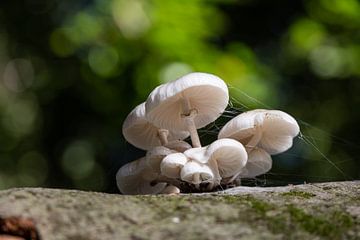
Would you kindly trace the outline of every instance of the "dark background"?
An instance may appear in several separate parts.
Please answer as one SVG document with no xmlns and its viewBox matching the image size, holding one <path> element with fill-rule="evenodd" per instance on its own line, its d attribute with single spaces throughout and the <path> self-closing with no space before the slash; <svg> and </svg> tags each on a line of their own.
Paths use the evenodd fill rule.
<svg viewBox="0 0 360 240">
<path fill-rule="evenodd" d="M 34 0 L 0 2 L 0 189 L 23 186 L 40 186 L 116 192 L 115 173 L 120 166 L 145 154 L 125 142 L 121 133 L 122 122 L 133 107 L 144 101 L 152 89 L 159 84 L 193 71 L 209 72 L 218 75 L 227 82 L 230 88 L 232 106 L 228 110 L 234 113 L 256 108 L 274 108 L 288 112 L 299 121 L 303 135 L 295 140 L 294 146 L 290 151 L 274 157 L 273 171 L 246 184 L 271 185 L 308 182 L 360 179 L 359 143 L 360 93 L 360 2 L 356 0 L 271 1 L 249 0 L 238 1 L 232 0 L 195 1 L 137 0 L 79 0 Z M 217 137 L 210 133 L 214 127 L 210 126 L 200 131 L 204 144 Z M 223 125 L 230 117 L 223 117 L 216 124 Z"/>
</svg>

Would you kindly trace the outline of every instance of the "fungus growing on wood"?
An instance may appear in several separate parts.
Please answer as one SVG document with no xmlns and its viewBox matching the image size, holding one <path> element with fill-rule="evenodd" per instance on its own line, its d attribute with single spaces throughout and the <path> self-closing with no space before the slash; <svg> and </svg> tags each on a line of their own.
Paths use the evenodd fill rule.
<svg viewBox="0 0 360 240">
<path fill-rule="evenodd" d="M 153 181 L 157 179 L 158 175 L 152 169 L 148 167 L 146 163 L 145 158 L 141 158 L 126 164 L 119 169 L 116 175 L 116 179 L 117 185 L 120 191 L 124 194 L 134 195 L 139 194 L 154 194 L 161 193 L 167 185 L 166 183 L 159 183 L 153 184 Z"/>
<path fill-rule="evenodd" d="M 217 119 L 224 111 L 228 103 L 229 98 L 228 89 L 223 80 L 211 74 L 203 73 L 190 73 L 176 80 L 159 86 L 151 92 L 146 102 L 146 118 L 155 125 L 165 129 L 170 129 L 173 131 L 189 131 L 193 148 L 201 147 L 201 145 L 197 130 L 207 125 Z"/>
<path fill-rule="evenodd" d="M 180 173 L 183 167 L 188 161 L 187 157 L 184 154 L 180 153 L 172 153 L 174 154 L 170 154 L 167 156 L 162 160 L 160 168 L 161 168 L 161 173 L 165 176 L 171 178 L 180 178 Z"/>
<path fill-rule="evenodd" d="M 270 110 L 258 109 L 243 113 L 232 119 L 223 127 L 219 133 L 218 138 L 233 138 L 245 145 L 249 156 L 248 164 L 243 171 L 243 173 L 239 172 L 230 179 L 230 182 L 234 180 L 239 174 L 247 177 L 253 177 L 264 173 L 270 170 L 272 165 L 271 155 L 277 154 L 286 151 L 292 146 L 294 137 L 298 135 L 300 130 L 296 120 L 293 117 L 286 113 L 278 110 Z"/>
<path fill-rule="evenodd" d="M 212 171 L 207 165 L 199 163 L 195 161 L 188 161 L 184 166 L 181 171 L 180 176 L 181 174 L 181 180 L 182 180 L 191 184 L 195 184 L 194 185 L 198 190 L 201 183 L 211 183 L 213 180 L 214 176 Z"/>
<path fill-rule="evenodd" d="M 248 148 L 260 147 L 272 155 L 286 151 L 292 146 L 294 137 L 298 135 L 300 130 L 296 121 L 293 117 L 286 113 L 278 110 L 261 110 L 253 110 L 241 114 L 231 120 L 223 127 L 219 133 L 218 138 L 232 138 L 237 140 L 243 144 Z"/>
<path fill-rule="evenodd" d="M 300 132 L 299 127 L 295 119 L 288 114 L 278 110 L 270 110 L 258 109 L 243 113 L 229 121 L 220 131 L 217 140 L 207 146 L 202 147 L 197 130 L 216 120 L 224 111 L 228 103 L 229 98 L 227 86 L 221 79 L 211 74 L 203 73 L 190 73 L 176 80 L 159 86 L 152 91 L 146 101 L 135 108 L 127 117 L 123 125 L 123 133 L 125 138 L 135 146 L 148 151 L 145 157 L 129 163 L 120 168 L 117 175 L 117 181 L 120 191 L 126 194 L 136 194 L 179 193 L 184 185 L 190 190 L 214 190 L 218 185 L 226 186 L 238 178 L 254 177 L 265 173 L 271 169 L 272 163 L 271 154 L 277 154 L 285 151 L 292 146 L 294 137 Z M 183 140 L 190 135 L 192 146 Z"/>
<path fill-rule="evenodd" d="M 142 103 L 133 109 L 124 121 L 122 131 L 123 135 L 128 142 L 137 147 L 144 150 L 149 150 L 156 146 L 165 145 L 172 141 L 181 140 L 189 136 L 189 133 L 185 131 L 174 131 L 156 127 L 153 123 L 147 120 L 145 114 L 145 103 Z"/>
</svg>

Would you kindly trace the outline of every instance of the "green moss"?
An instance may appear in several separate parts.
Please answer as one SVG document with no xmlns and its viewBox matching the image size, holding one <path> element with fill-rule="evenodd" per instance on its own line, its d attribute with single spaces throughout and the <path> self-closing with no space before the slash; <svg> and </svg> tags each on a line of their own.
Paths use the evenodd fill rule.
<svg viewBox="0 0 360 240">
<path fill-rule="evenodd" d="M 305 236 L 321 236 L 333 239 L 338 239 L 344 236 L 349 228 L 353 227 L 354 221 L 351 216 L 341 211 L 315 209 L 311 207 L 307 208 L 310 213 L 306 212 L 300 207 L 292 205 L 281 205 L 269 203 L 267 200 L 258 198 L 251 195 L 228 195 L 206 196 L 193 195 L 177 196 L 165 196 L 140 196 L 134 197 L 143 205 L 150 209 L 155 213 L 154 218 L 162 224 L 175 216 L 180 218 L 183 221 L 191 221 L 195 224 L 205 221 L 209 223 L 218 224 L 226 226 L 236 223 L 242 224 L 245 222 L 255 228 L 258 226 L 266 226 L 271 233 L 279 234 L 283 234 L 289 238 L 294 237 L 300 232 L 304 232 Z M 293 196 L 307 199 L 314 196 L 313 194 L 299 191 L 292 191 L 281 195 L 286 197 Z"/>
<path fill-rule="evenodd" d="M 243 202 L 244 200 L 244 198 L 239 196 L 233 195 L 223 195 L 225 196 L 221 196 L 220 199 L 224 201 L 228 204 L 236 204 L 240 202 Z"/>
<path fill-rule="evenodd" d="M 316 195 L 311 193 L 300 191 L 295 191 L 294 190 L 280 194 L 283 196 L 290 196 L 299 197 L 307 199 L 309 199 L 316 196 Z"/>
<path fill-rule="evenodd" d="M 318 216 L 314 216 L 306 213 L 301 209 L 297 208 L 292 205 L 288 206 L 288 211 L 291 217 L 291 221 L 292 221 L 298 224 L 305 230 L 310 233 L 331 238 L 339 238 L 341 233 L 342 233 L 347 229 L 353 226 L 353 219 L 348 215 L 342 212 L 336 211 L 329 214 L 326 218 Z"/>
<path fill-rule="evenodd" d="M 248 197 L 247 199 L 250 203 L 253 209 L 257 212 L 264 215 L 267 211 L 272 210 L 276 207 L 266 202 L 252 197 Z"/>
</svg>

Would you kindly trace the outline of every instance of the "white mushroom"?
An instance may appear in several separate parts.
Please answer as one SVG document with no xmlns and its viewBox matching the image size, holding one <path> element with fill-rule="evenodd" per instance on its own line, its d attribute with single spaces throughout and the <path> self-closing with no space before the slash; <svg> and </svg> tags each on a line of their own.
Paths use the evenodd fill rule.
<svg viewBox="0 0 360 240">
<path fill-rule="evenodd" d="M 230 177 L 238 173 L 243 169 L 246 164 L 248 159 L 248 155 L 243 145 L 239 142 L 232 139 L 228 139 L 220 139 L 210 144 L 207 150 L 208 154 L 210 157 L 208 161 L 209 166 L 210 166 L 214 173 L 215 177 L 214 185 L 216 186 L 220 184 L 222 178 Z"/>
<path fill-rule="evenodd" d="M 180 193 L 180 189 L 177 187 L 172 185 L 168 185 L 161 193 L 162 194 L 166 194 L 173 195 L 178 194 Z"/>
<path fill-rule="evenodd" d="M 227 87 L 223 80 L 211 74 L 203 73 L 190 73 L 176 80 L 159 86 L 151 92 L 146 102 L 146 115 L 148 119 L 160 128 L 169 129 L 173 131 L 189 131 L 193 147 L 201 147 L 200 139 L 197 132 L 197 128 L 201 128 L 212 122 L 220 116 L 227 106 L 229 97 Z"/>
<path fill-rule="evenodd" d="M 128 142 L 139 148 L 144 150 L 148 150 L 154 147 L 168 144 L 168 141 L 181 140 L 189 136 L 189 133 L 185 131 L 171 131 L 164 129 L 158 128 L 151 122 L 146 119 L 145 112 L 145 103 L 142 103 L 133 109 L 124 121 L 122 131 L 125 138 Z"/>
<path fill-rule="evenodd" d="M 272 167 L 272 160 L 270 154 L 268 153 L 264 150 L 260 148 L 254 148 L 248 155 L 248 161 L 244 168 L 242 169 L 240 173 L 240 177 L 245 178 L 252 178 L 256 176 L 261 175 L 269 171 Z"/>
<path fill-rule="evenodd" d="M 239 173 L 246 163 L 248 158 L 247 153 L 243 145 L 239 142 L 235 140 L 231 139 L 219 139 L 206 147 L 190 149 L 184 152 L 184 155 L 188 157 L 190 161 L 195 161 L 203 164 L 207 164 L 211 169 L 214 175 L 213 180 L 209 186 L 209 189 L 219 185 L 222 178 L 230 177 L 237 173 Z"/>
<path fill-rule="evenodd" d="M 141 158 L 126 164 L 119 169 L 116 176 L 117 185 L 120 191 L 124 194 L 128 194 L 132 195 L 139 194 L 155 194 L 159 193 L 163 191 L 167 184 L 168 183 L 161 183 L 151 184 L 156 179 L 158 175 L 149 168 L 146 163 L 145 158 Z"/>
<path fill-rule="evenodd" d="M 195 185 L 196 188 L 199 188 L 200 183 L 212 182 L 214 177 L 212 170 L 206 165 L 194 161 L 190 161 L 185 164 L 181 171 L 181 178 L 182 180 Z"/>
<path fill-rule="evenodd" d="M 294 118 L 287 113 L 277 110 L 253 110 L 241 114 L 231 120 L 223 127 L 219 133 L 218 138 L 232 138 L 238 140 L 248 148 L 260 147 L 270 154 L 277 154 L 285 151 L 291 147 L 293 143 L 293 138 L 299 134 L 299 126 Z"/>
<path fill-rule="evenodd" d="M 162 161 L 160 166 L 161 170 L 161 174 L 167 177 L 172 178 L 180 178 L 180 174 L 181 170 L 183 167 L 188 161 L 187 157 L 182 153 L 172 153 L 174 154 L 167 155 Z"/>
<path fill-rule="evenodd" d="M 146 152 L 146 162 L 149 167 L 155 172 L 159 174 L 160 172 L 160 165 L 163 159 L 168 155 L 177 152 L 163 146 L 158 146 Z"/>
<path fill-rule="evenodd" d="M 164 146 L 170 149 L 174 150 L 178 152 L 183 152 L 191 148 L 192 148 L 190 144 L 184 141 L 178 140 L 173 141 L 169 142 Z"/>
</svg>

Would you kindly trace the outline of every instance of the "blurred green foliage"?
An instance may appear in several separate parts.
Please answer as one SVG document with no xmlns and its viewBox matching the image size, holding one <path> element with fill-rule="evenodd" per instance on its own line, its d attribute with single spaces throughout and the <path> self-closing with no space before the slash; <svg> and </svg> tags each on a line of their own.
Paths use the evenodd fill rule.
<svg viewBox="0 0 360 240">
<path fill-rule="evenodd" d="M 226 0 L 207 1 L 123 0 L 86 1 L 54 0 L 44 1 L 24 0 L 1 2 L 0 14 L 0 189 L 18 186 L 45 186 L 110 191 L 115 191 L 114 173 L 123 164 L 144 154 L 127 145 L 121 135 L 121 123 L 133 107 L 145 100 L 150 91 L 156 86 L 192 71 L 210 72 L 219 76 L 228 83 L 231 94 L 231 111 L 237 112 L 255 108 L 272 108 L 281 109 L 295 116 L 300 122 L 303 136 L 298 139 L 290 152 L 275 157 L 274 170 L 261 179 L 282 184 L 305 181 L 322 181 L 360 178 L 360 165 L 358 155 L 360 146 L 358 140 L 360 113 L 360 3 L 356 0 L 270 1 L 248 0 L 244 1 Z M 205 142 L 215 136 L 203 136 Z M 218 124 L 228 120 L 225 116 Z M 210 134 L 210 126 L 204 132 Z"/>
</svg>

